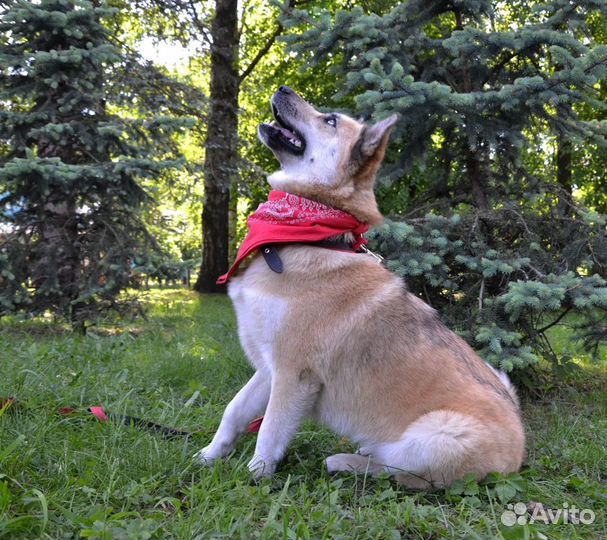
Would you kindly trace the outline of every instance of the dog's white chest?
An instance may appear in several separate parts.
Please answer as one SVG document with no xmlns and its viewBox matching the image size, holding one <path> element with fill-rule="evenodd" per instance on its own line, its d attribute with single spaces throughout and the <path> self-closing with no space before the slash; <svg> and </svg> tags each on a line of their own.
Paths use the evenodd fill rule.
<svg viewBox="0 0 607 540">
<path fill-rule="evenodd" d="M 229 295 L 233 302 L 237 317 L 239 334 L 242 345 L 249 359 L 255 368 L 273 370 L 274 359 L 273 354 L 274 343 L 276 336 L 279 331 L 287 309 L 287 302 L 282 298 L 272 295 L 246 283 L 246 276 L 242 279 L 234 279 L 229 288 Z"/>
</svg>

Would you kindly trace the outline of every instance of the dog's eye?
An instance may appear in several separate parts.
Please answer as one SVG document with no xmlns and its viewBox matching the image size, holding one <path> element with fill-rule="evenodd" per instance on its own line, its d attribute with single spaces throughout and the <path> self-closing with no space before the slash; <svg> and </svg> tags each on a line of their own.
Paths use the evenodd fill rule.
<svg viewBox="0 0 607 540">
<path fill-rule="evenodd" d="M 333 127 L 336 127 L 337 119 L 335 116 L 332 115 L 330 116 L 325 117 L 325 123 Z"/>
</svg>

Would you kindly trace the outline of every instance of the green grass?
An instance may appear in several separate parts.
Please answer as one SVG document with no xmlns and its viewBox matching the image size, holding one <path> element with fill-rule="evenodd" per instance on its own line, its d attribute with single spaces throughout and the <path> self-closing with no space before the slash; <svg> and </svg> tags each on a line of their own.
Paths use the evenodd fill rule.
<svg viewBox="0 0 607 540">
<path fill-rule="evenodd" d="M 60 325 L 42 320 L 0 322 L 0 396 L 16 396 L 21 403 L 0 412 L 0 538 L 369 538 L 446 539 L 459 538 L 606 538 L 607 362 L 579 361 L 580 368 L 556 382 L 544 372 L 536 379 L 540 392 L 523 400 L 529 455 L 522 473 L 508 477 L 495 476 L 478 484 L 474 481 L 460 482 L 450 490 L 424 494 L 399 487 L 390 479 L 349 475 L 330 477 L 323 468 L 323 458 L 349 446 L 318 425 L 304 424 L 274 479 L 253 483 L 246 468 L 256 436 L 246 435 L 230 459 L 206 470 L 193 464 L 190 457 L 210 440 L 225 406 L 251 373 L 238 344 L 234 317 L 227 297 L 200 297 L 180 289 L 150 292 L 148 319 L 94 328 L 87 337 L 75 336 Z M 499 520 L 507 504 L 541 502 L 546 508 L 563 509 L 563 503 L 595 511 L 594 524 L 559 524 L 506 527 Z M 171 440 L 120 423 L 102 423 L 85 414 L 58 416 L 57 409 L 64 406 L 86 407 L 98 403 L 114 413 L 125 413 L 196 432 L 193 437 Z"/>
</svg>

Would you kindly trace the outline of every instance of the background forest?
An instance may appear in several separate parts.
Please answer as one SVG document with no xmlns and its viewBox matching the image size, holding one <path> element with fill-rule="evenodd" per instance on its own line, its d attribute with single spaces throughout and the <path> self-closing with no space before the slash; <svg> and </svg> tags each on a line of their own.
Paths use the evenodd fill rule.
<svg viewBox="0 0 607 540">
<path fill-rule="evenodd" d="M 585 347 L 595 350 L 607 334 L 606 157 L 607 6 L 603 0 L 534 2 L 436 1 L 334 3 L 308 1 L 288 2 L 102 1 L 2 1 L 0 56 L 0 237 L 0 313 L 57 314 L 82 332 L 107 308 L 127 310 L 135 305 L 121 292 L 156 280 L 185 281 L 200 292 L 221 292 L 214 279 L 225 271 L 243 233 L 246 216 L 267 196 L 266 174 L 276 166 L 270 154 L 256 141 L 256 125 L 270 115 L 268 99 L 279 84 L 288 83 L 320 107 L 345 111 L 370 121 L 398 112 L 400 117 L 377 188 L 381 209 L 388 218 L 385 225 L 371 234 L 372 246 L 386 257 L 389 268 L 401 275 L 493 364 L 508 371 L 535 363 L 539 355 L 559 365 L 568 361 L 555 355 L 545 331 L 570 316 Z"/>
</svg>

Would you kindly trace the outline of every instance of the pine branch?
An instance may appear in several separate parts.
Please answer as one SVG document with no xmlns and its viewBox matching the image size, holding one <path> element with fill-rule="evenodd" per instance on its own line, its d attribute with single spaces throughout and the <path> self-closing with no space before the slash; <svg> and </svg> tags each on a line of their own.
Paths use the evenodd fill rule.
<svg viewBox="0 0 607 540">
<path fill-rule="evenodd" d="M 570 312 L 572 308 L 571 307 L 567 307 L 563 313 L 557 317 L 554 321 L 535 331 L 537 334 L 541 334 L 557 324 Z"/>
<path fill-rule="evenodd" d="M 239 77 L 239 82 L 242 83 L 252 72 L 263 58 L 269 51 L 275 42 L 277 38 L 284 30 L 284 26 L 279 19 L 273 33 L 251 61 L 247 67 L 243 70 Z M 284 13 L 288 12 L 293 6 L 305 4 L 307 0 L 302 0 L 298 2 L 297 0 L 287 0 L 284 7 L 281 7 Z"/>
<path fill-rule="evenodd" d="M 194 25 L 201 34 L 205 42 L 210 46 L 212 46 L 212 40 L 208 29 L 204 22 L 200 20 L 195 4 L 193 0 L 187 0 L 187 3 L 190 9 L 186 8 L 190 13 Z"/>
<path fill-rule="evenodd" d="M 282 33 L 284 29 L 283 25 L 279 22 L 276 27 L 273 33 L 264 45 L 258 52 L 248 65 L 239 76 L 239 81 L 240 83 L 249 76 L 261 60 L 268 52 L 275 42 L 277 37 Z"/>
</svg>

